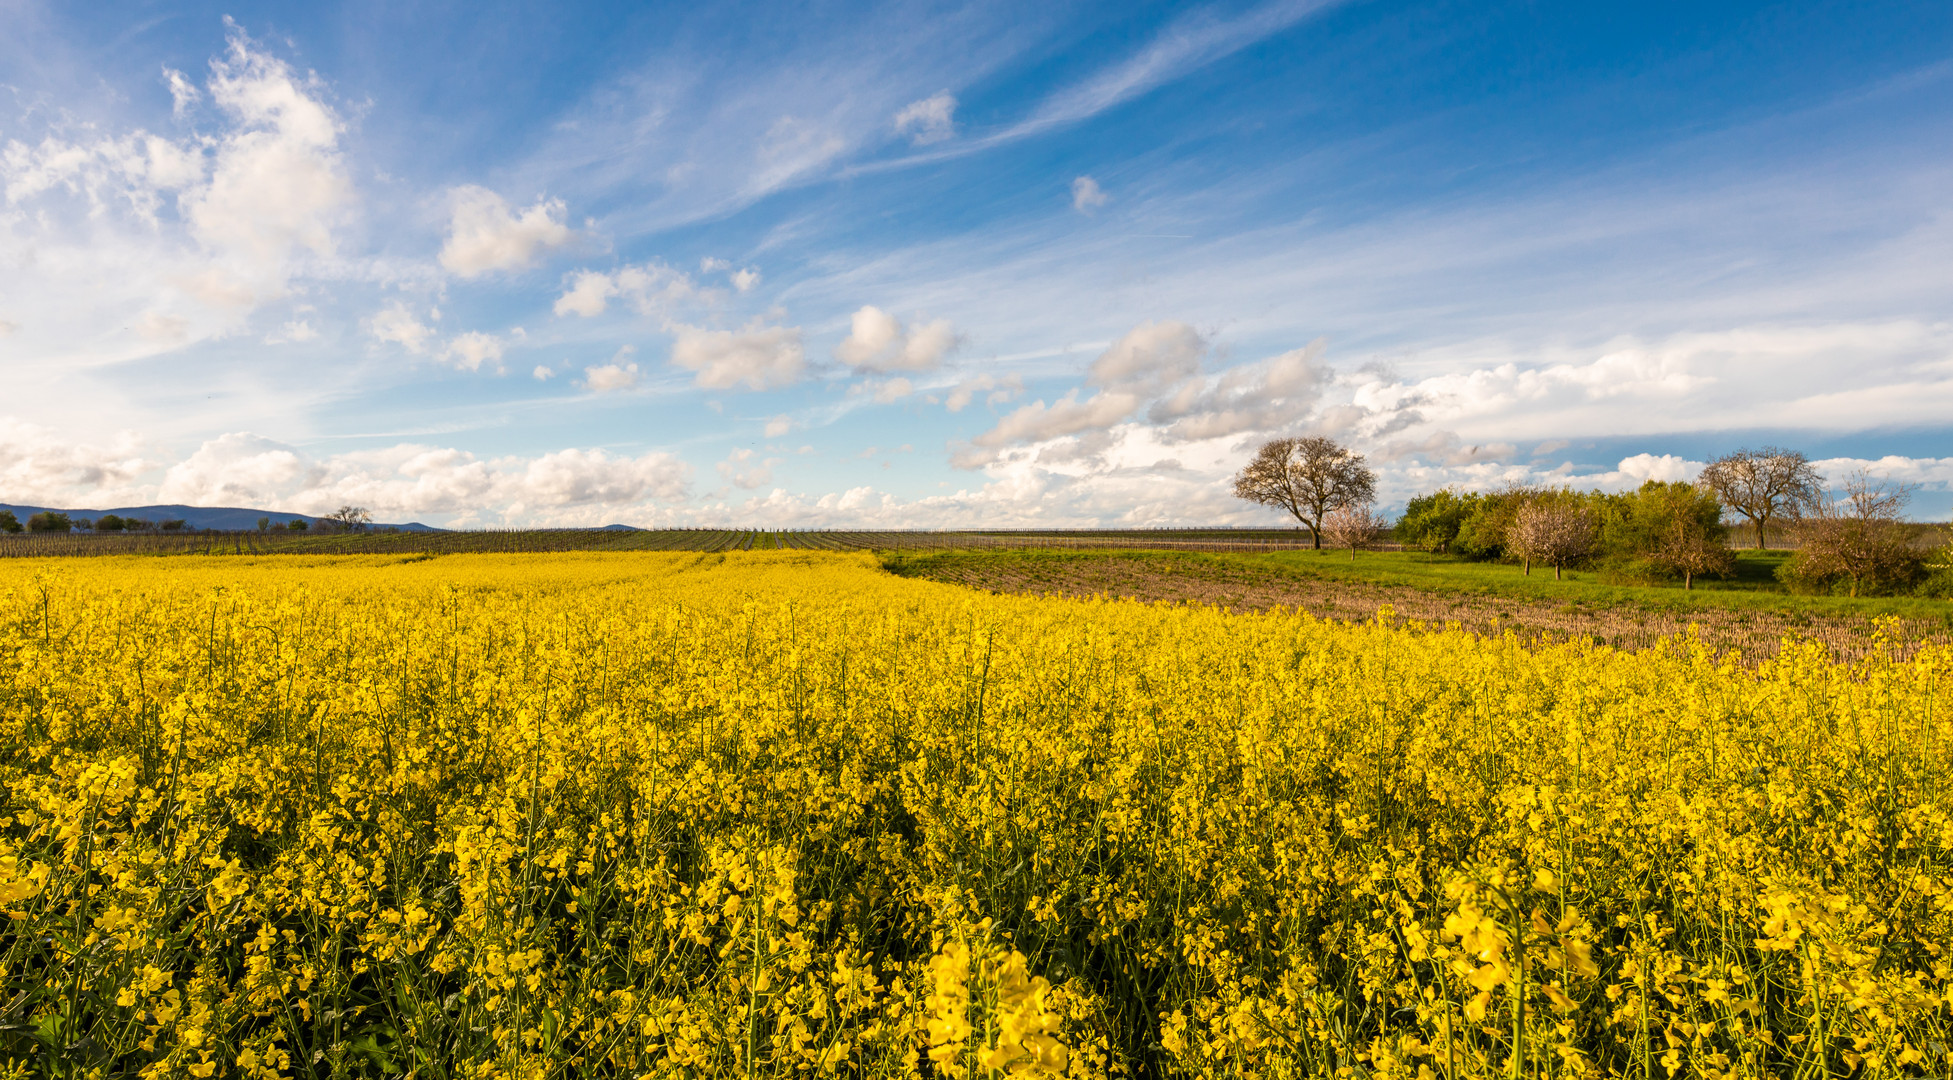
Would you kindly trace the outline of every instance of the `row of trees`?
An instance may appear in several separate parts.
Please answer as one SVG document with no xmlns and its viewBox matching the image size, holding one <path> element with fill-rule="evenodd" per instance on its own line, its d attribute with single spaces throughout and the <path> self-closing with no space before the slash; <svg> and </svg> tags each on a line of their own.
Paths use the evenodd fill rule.
<svg viewBox="0 0 1953 1080">
<path fill-rule="evenodd" d="M 1528 574 L 1535 563 L 1554 567 L 1557 580 L 1569 566 L 1598 562 L 1625 578 L 1679 577 L 1686 590 L 1698 576 L 1726 576 L 1735 568 L 1724 514 L 1746 521 L 1760 549 L 1772 524 L 1790 524 L 1800 540 L 1798 551 L 1776 573 L 1796 587 L 1819 590 L 1843 586 L 1851 593 L 1899 591 L 1925 579 L 1929 555 L 1914 544 L 1915 529 L 1902 518 L 1912 489 L 1875 481 L 1862 473 L 1846 479 L 1842 498 L 1827 498 L 1825 480 L 1803 453 L 1772 447 L 1739 450 L 1710 463 L 1694 483 L 1650 481 L 1625 494 L 1518 485 L 1487 493 L 1442 490 L 1412 499 L 1394 528 L 1374 511 L 1376 477 L 1361 456 L 1327 438 L 1276 439 L 1263 445 L 1233 481 L 1237 497 L 1284 509 L 1310 529 L 1317 550 L 1325 540 L 1352 551 L 1374 546 L 1391 530 L 1404 544 L 1436 552 L 1519 562 Z"/>
</svg>

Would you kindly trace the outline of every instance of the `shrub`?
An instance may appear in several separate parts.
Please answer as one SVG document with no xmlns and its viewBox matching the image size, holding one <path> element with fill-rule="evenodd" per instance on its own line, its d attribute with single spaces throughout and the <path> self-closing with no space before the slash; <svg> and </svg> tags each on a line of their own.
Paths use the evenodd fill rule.
<svg viewBox="0 0 1953 1080">
<path fill-rule="evenodd" d="M 1908 486 L 1874 483 L 1861 472 L 1847 481 L 1845 497 L 1818 505 L 1799 522 L 1800 550 L 1777 571 L 1780 579 L 1806 591 L 1834 591 L 1843 586 L 1850 596 L 1889 594 L 1909 589 L 1926 576 L 1926 553 L 1913 545 L 1914 530 L 1900 515 L 1912 496 Z"/>
</svg>

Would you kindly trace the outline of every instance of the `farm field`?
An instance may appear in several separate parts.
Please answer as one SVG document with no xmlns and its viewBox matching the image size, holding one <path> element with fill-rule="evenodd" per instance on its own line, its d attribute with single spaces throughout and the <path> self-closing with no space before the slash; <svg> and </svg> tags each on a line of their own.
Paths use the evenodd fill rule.
<svg viewBox="0 0 1953 1080">
<path fill-rule="evenodd" d="M 1288 530 L 1190 530 L 958 532 L 739 530 L 700 529 L 648 530 L 518 530 L 312 533 L 287 531 L 163 532 L 84 534 L 0 534 L 0 558 L 133 555 L 174 555 L 548 553 L 574 551 L 722 551 L 788 549 L 841 551 L 888 550 L 1146 549 L 1262 553 L 1308 546 L 1307 534 Z"/>
<path fill-rule="evenodd" d="M 1943 1075 L 1953 1068 L 1953 822 L 1947 771 L 1953 650 L 1933 645 L 1838 665 L 1819 642 L 1746 668 L 1684 643 L 1625 651 L 1412 626 L 1398 613 L 1337 622 L 1301 612 L 1000 595 L 885 573 L 871 553 L 762 551 L 28 558 L 0 562 L 0 905 L 0 1054 L 19 1071 L 85 1076 L 553 1076 L 1778 1077 Z"/>
<path fill-rule="evenodd" d="M 1851 598 L 1795 595 L 1780 591 L 1772 572 L 1788 552 L 1739 552 L 1735 580 L 1703 583 L 1686 593 L 1677 586 L 1603 585 L 1592 571 L 1568 571 L 1563 582 L 1538 571 L 1526 577 L 1516 565 L 1437 558 L 1416 553 L 1288 552 L 1254 555 L 1159 552 L 964 552 L 891 554 L 884 563 L 898 574 L 1008 594 L 1122 597 L 1147 601 L 1214 604 L 1241 612 L 1291 607 L 1325 618 L 1362 621 L 1386 605 L 1400 617 L 1496 636 L 1510 631 L 1528 641 L 1582 638 L 1618 648 L 1645 649 L 1668 637 L 1690 634 L 1716 650 L 1737 649 L 1753 660 L 1774 656 L 1786 637 L 1817 640 L 1845 660 L 1885 647 L 1880 642 L 1953 644 L 1953 602 L 1920 598 Z"/>
</svg>

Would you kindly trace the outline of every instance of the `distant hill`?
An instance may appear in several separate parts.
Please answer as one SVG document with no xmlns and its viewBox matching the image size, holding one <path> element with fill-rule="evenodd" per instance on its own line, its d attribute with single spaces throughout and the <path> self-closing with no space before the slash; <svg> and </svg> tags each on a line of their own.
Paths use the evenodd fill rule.
<svg viewBox="0 0 1953 1080">
<path fill-rule="evenodd" d="M 183 520 L 188 529 L 245 530 L 256 529 L 259 518 L 269 518 L 274 525 L 282 525 L 293 520 L 304 520 L 310 525 L 317 525 L 323 518 L 311 515 L 246 508 L 200 507 L 177 504 L 93 509 L 56 508 L 0 503 L 0 510 L 11 510 L 23 525 L 31 515 L 51 510 L 75 518 L 97 519 L 105 515 L 145 519 L 159 523 L 169 520 Z M 417 522 L 399 524 L 375 523 L 370 528 L 420 532 L 443 531 Z"/>
</svg>

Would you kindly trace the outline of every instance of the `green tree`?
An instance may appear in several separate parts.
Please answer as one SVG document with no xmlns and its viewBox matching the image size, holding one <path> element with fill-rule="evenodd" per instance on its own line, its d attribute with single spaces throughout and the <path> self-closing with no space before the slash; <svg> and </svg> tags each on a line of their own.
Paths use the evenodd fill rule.
<svg viewBox="0 0 1953 1080">
<path fill-rule="evenodd" d="M 1711 491 L 1681 482 L 1664 483 L 1650 480 L 1632 497 L 1635 553 L 1642 561 L 1665 572 L 1682 576 L 1684 590 L 1690 590 L 1695 576 L 1722 576 L 1732 572 L 1735 562 L 1726 542 L 1727 528 L 1721 524 L 1721 505 Z"/>
<path fill-rule="evenodd" d="M 105 514 L 95 522 L 94 529 L 99 532 L 115 532 L 124 531 L 127 527 L 125 520 L 116 514 Z"/>
<path fill-rule="evenodd" d="M 1459 493 L 1447 488 L 1410 499 L 1396 526 L 1396 535 L 1401 543 L 1435 553 L 1449 553 L 1464 526 L 1478 509 L 1483 497 L 1475 493 Z"/>
<path fill-rule="evenodd" d="M 67 514 L 51 511 L 44 511 L 31 516 L 27 523 L 28 531 L 39 533 L 67 533 L 73 528 L 73 523 Z"/>
<path fill-rule="evenodd" d="M 15 514 L 10 510 L 0 510 L 0 532 L 11 534 L 22 532 L 22 527 Z"/>
</svg>

